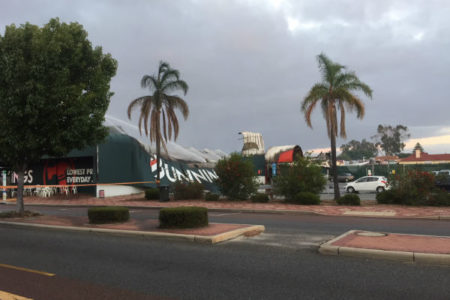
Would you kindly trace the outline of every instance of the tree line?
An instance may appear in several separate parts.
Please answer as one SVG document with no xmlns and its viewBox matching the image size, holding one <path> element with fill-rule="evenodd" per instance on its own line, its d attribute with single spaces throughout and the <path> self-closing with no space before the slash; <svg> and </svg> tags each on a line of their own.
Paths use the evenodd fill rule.
<svg viewBox="0 0 450 300">
<path fill-rule="evenodd" d="M 405 144 L 404 141 L 410 137 L 407 126 L 402 125 L 400 124 L 395 126 L 387 125 L 383 125 L 379 124 L 377 130 L 377 134 L 371 137 L 374 142 L 367 141 L 365 138 L 360 141 L 352 140 L 347 143 L 340 145 L 341 153 L 337 158 L 344 160 L 359 160 L 372 158 L 378 156 L 380 148 L 383 151 L 385 156 L 398 156 L 400 159 L 411 155 L 411 153 L 404 153 Z M 417 149 L 421 150 L 423 152 L 424 150 L 420 143 L 416 143 L 413 152 Z"/>
</svg>

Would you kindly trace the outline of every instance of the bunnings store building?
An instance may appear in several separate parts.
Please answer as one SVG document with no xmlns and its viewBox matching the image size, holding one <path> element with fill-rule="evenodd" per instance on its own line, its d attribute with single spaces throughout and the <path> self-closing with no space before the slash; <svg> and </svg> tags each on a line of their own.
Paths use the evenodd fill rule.
<svg viewBox="0 0 450 300">
<path fill-rule="evenodd" d="M 40 163 L 29 167 L 25 174 L 25 186 L 48 185 L 76 185 L 78 193 L 86 193 L 100 197 L 106 197 L 138 193 L 149 187 L 156 187 L 155 181 L 156 173 L 156 155 L 152 155 L 149 148 L 135 138 L 114 127 L 110 127 L 110 133 L 105 142 L 94 147 L 73 151 L 63 158 L 42 158 Z M 161 158 L 161 185 L 169 185 L 177 180 L 184 181 L 190 180 L 202 183 L 207 190 L 216 191 L 216 186 L 212 183 L 217 177 L 213 169 L 214 163 L 190 160 L 187 155 L 184 160 Z M 8 185 L 14 185 L 17 181 L 17 176 L 9 172 Z"/>
</svg>

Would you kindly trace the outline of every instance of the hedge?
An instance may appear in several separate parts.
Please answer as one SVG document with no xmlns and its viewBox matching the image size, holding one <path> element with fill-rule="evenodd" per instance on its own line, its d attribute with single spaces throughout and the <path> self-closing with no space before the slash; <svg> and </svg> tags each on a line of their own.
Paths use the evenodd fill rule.
<svg viewBox="0 0 450 300">
<path fill-rule="evenodd" d="M 148 200 L 159 200 L 160 198 L 160 193 L 158 188 L 150 188 L 145 191 L 145 198 Z"/>
<path fill-rule="evenodd" d="M 290 199 L 287 200 L 288 203 L 298 204 L 307 205 L 319 205 L 320 203 L 320 199 L 319 195 L 316 194 L 311 192 L 300 192 L 296 194 L 294 198 Z"/>
<path fill-rule="evenodd" d="M 357 194 L 346 194 L 338 199 L 336 202 L 340 205 L 361 205 L 360 198 Z"/>
<path fill-rule="evenodd" d="M 186 183 L 177 181 L 174 185 L 174 196 L 175 200 L 182 200 L 201 199 L 203 196 L 204 188 L 203 184 L 196 182 L 188 182 Z"/>
<path fill-rule="evenodd" d="M 429 195 L 421 201 L 411 200 L 414 197 L 410 197 L 409 193 L 405 191 L 399 190 L 388 190 L 377 194 L 376 197 L 377 203 L 382 204 L 390 204 L 413 205 L 441 206 L 450 206 L 450 194 L 444 190 L 436 190 L 431 191 Z"/>
<path fill-rule="evenodd" d="M 255 203 L 265 203 L 269 202 L 269 196 L 264 193 L 257 193 L 251 196 L 251 201 Z"/>
<path fill-rule="evenodd" d="M 118 222 L 124 222 L 129 220 L 129 210 L 127 207 L 111 206 L 106 206 L 104 207 L 92 207 L 88 209 L 88 214 L 89 222 L 93 224 L 111 223 Z"/>
<path fill-rule="evenodd" d="M 190 228 L 203 227 L 208 225 L 208 213 L 207 208 L 201 207 L 176 207 L 172 208 L 162 208 L 159 214 L 160 228 Z"/>
<path fill-rule="evenodd" d="M 214 194 L 214 193 L 209 192 L 205 194 L 205 201 L 218 201 L 220 197 L 218 194 Z"/>
</svg>

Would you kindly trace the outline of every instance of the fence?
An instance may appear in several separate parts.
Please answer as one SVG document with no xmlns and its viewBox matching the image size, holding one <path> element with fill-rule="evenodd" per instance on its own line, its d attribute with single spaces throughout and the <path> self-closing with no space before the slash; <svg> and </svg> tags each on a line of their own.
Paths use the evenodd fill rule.
<svg viewBox="0 0 450 300">
<path fill-rule="evenodd" d="M 351 166 L 338 166 L 338 174 L 347 173 L 351 173 L 357 178 L 368 175 L 370 169 L 372 175 L 388 176 L 394 173 L 393 170 L 397 174 L 406 172 L 409 170 L 417 170 L 430 172 L 433 171 L 437 171 L 445 169 L 450 169 L 450 163 L 445 164 L 418 164 L 408 165 L 402 164 L 380 165 L 375 165 Z"/>
</svg>

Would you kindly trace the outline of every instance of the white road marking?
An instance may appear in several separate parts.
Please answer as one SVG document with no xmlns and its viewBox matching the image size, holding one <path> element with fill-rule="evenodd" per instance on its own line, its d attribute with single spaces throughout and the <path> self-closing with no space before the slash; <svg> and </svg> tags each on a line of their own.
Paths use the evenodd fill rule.
<svg viewBox="0 0 450 300">
<path fill-rule="evenodd" d="M 236 213 L 227 213 L 217 214 L 213 214 L 210 216 L 218 217 L 232 215 L 237 215 L 242 213 L 238 212 Z"/>
</svg>

